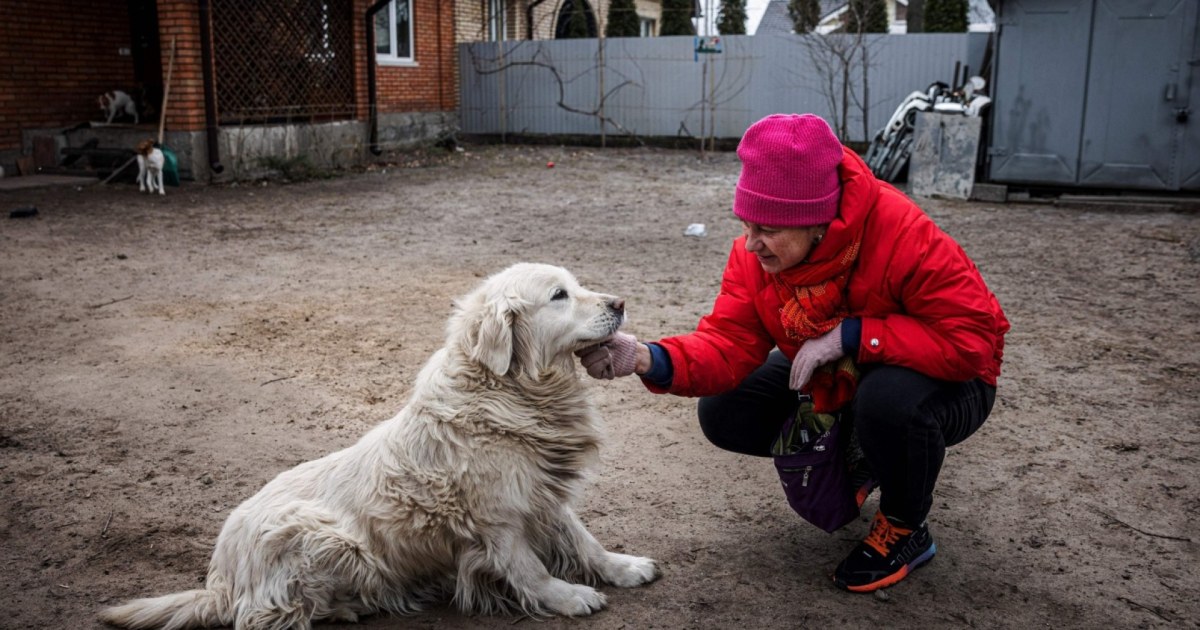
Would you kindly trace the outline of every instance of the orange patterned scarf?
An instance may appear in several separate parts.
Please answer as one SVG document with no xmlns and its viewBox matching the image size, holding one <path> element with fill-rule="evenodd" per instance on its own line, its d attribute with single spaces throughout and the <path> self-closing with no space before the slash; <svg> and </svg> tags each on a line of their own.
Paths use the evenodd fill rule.
<svg viewBox="0 0 1200 630">
<path fill-rule="evenodd" d="M 834 329 L 848 314 L 845 298 L 847 284 L 862 243 L 861 234 L 856 236 L 833 259 L 815 263 L 802 263 L 773 276 L 777 293 L 782 301 L 781 320 L 786 333 L 790 339 L 802 342 L 823 335 Z M 806 388 L 813 397 L 814 410 L 820 413 L 831 413 L 841 408 L 852 399 L 857 386 L 858 372 L 852 357 L 844 357 L 834 364 L 823 366 L 815 373 Z"/>
</svg>

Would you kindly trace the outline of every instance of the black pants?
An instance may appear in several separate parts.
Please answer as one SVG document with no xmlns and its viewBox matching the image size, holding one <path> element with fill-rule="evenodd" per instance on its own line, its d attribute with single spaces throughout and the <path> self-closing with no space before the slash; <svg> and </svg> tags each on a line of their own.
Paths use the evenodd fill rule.
<svg viewBox="0 0 1200 630">
<path fill-rule="evenodd" d="M 990 413 L 995 399 L 995 388 L 977 380 L 966 382 L 939 381 L 907 368 L 885 365 L 861 366 L 862 376 L 849 410 L 863 450 L 875 478 L 880 482 L 880 510 L 886 515 L 914 525 L 923 523 L 932 505 L 932 493 L 944 459 L 945 448 L 965 440 L 980 427 Z M 797 403 L 796 394 L 788 388 L 790 361 L 777 350 L 770 354 L 767 361 L 731 392 L 700 399 L 698 407 L 699 422 L 706 437 L 721 449 L 756 456 L 770 456 L 770 447 L 785 420 Z"/>
</svg>

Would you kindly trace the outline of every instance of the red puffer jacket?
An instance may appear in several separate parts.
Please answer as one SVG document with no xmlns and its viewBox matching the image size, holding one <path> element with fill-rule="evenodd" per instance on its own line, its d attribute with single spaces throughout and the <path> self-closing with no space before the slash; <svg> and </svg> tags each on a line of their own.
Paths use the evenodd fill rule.
<svg viewBox="0 0 1200 630">
<path fill-rule="evenodd" d="M 979 378 L 994 386 L 1000 371 L 1004 334 L 1011 328 L 996 299 L 965 252 L 916 205 L 895 188 L 876 179 L 859 156 L 846 148 L 838 171 L 843 185 L 839 214 L 809 258 L 814 262 L 837 255 L 865 222 L 859 256 L 848 285 L 849 314 L 862 320 L 862 332 L 857 360 L 860 364 L 880 363 L 904 366 L 941 380 L 964 381 Z M 711 395 L 731 390 L 762 363 L 776 344 L 791 359 L 800 346 L 786 336 L 779 314 L 782 304 L 768 273 L 761 268 L 754 254 L 745 251 L 745 237 L 735 239 L 712 313 L 701 319 L 695 332 L 658 341 L 670 353 L 674 375 L 669 391 L 645 383 L 653 391 L 689 396 Z"/>
</svg>

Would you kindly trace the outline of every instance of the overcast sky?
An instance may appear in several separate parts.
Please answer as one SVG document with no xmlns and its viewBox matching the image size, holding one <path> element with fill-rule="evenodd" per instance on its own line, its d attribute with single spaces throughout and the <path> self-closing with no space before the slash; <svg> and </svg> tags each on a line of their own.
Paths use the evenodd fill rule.
<svg viewBox="0 0 1200 630">
<path fill-rule="evenodd" d="M 747 8 L 747 32 L 754 32 L 761 17 L 763 12 L 768 4 L 769 0 L 747 0 L 746 4 Z"/>
</svg>

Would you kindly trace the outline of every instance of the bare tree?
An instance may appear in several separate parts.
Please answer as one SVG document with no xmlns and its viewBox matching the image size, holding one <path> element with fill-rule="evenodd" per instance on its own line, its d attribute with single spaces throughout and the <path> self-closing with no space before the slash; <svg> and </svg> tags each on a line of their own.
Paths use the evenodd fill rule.
<svg viewBox="0 0 1200 630">
<path fill-rule="evenodd" d="M 568 71 L 570 65 L 555 61 L 551 48 L 545 40 L 521 40 L 502 43 L 494 55 L 487 53 L 486 48 L 468 47 L 470 69 L 478 76 L 496 75 L 499 79 L 498 84 L 502 129 L 507 130 L 504 114 L 519 107 L 518 103 L 508 101 L 506 95 L 514 93 L 521 99 L 522 89 L 507 90 L 505 84 L 520 81 L 523 73 L 511 71 L 520 68 L 536 68 L 549 74 L 557 86 L 556 106 L 564 111 L 594 118 L 600 126 L 602 142 L 604 130 L 607 125 L 640 144 L 645 144 L 644 140 L 610 114 L 614 108 L 606 107 L 613 96 L 624 90 L 646 87 L 646 80 L 637 75 L 641 70 L 639 61 L 622 52 L 625 48 L 621 39 L 598 38 L 596 55 L 590 67 Z M 716 142 L 711 134 L 718 112 L 729 103 L 737 100 L 750 84 L 749 60 L 722 54 L 713 56 L 705 65 L 706 77 L 702 96 L 685 108 L 679 127 L 679 137 L 701 139 L 701 149 Z M 570 96 L 570 86 L 595 78 L 599 87 L 594 101 L 582 102 Z M 634 68 L 633 72 L 619 72 L 606 62 L 609 57 L 623 59 L 626 66 L 632 61 Z M 698 114 L 701 119 L 698 133 L 688 126 Z"/>
<path fill-rule="evenodd" d="M 799 38 L 800 44 L 807 50 L 817 81 L 817 89 L 826 99 L 832 120 L 831 125 L 842 142 L 848 141 L 852 109 L 861 120 L 864 139 L 869 137 L 869 72 L 871 61 L 871 47 L 874 42 L 865 31 L 865 26 L 860 26 L 856 32 L 842 32 L 823 35 L 813 33 Z M 865 25 L 867 21 L 859 16 L 849 16 L 845 23 Z M 865 3 L 853 3 L 848 4 L 848 11 L 855 11 Z"/>
<path fill-rule="evenodd" d="M 502 49 L 498 56 L 489 58 L 478 55 L 473 49 L 470 53 L 471 63 L 475 73 L 481 76 L 497 74 L 503 76 L 508 70 L 518 67 L 532 67 L 544 69 L 553 77 L 558 89 L 558 94 L 555 103 L 559 108 L 572 113 L 593 117 L 599 122 L 602 131 L 607 124 L 640 143 L 645 144 L 639 137 L 622 124 L 605 113 L 605 106 L 608 99 L 621 90 L 638 83 L 629 78 L 623 78 L 610 88 L 603 88 L 596 102 L 591 104 L 567 102 L 566 86 L 593 72 L 605 73 L 606 67 L 604 61 L 603 40 L 599 40 L 596 65 L 572 76 L 565 74 L 550 57 L 542 41 L 525 40 L 507 50 Z M 520 48 L 533 48 L 532 53 L 519 59 L 513 59 Z"/>
</svg>

